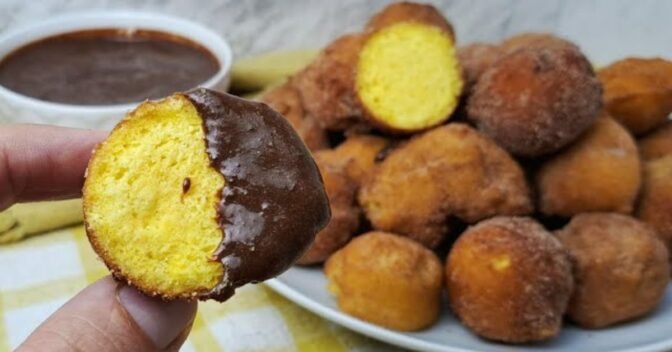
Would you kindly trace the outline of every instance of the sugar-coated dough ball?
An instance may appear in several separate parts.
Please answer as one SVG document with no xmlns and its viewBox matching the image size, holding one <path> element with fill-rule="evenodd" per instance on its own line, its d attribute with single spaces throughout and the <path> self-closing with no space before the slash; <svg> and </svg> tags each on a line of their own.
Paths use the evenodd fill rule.
<svg viewBox="0 0 672 352">
<path fill-rule="evenodd" d="M 330 257 L 325 266 L 325 273 L 329 281 L 329 290 L 335 295 L 340 309 L 356 317 L 394 330 L 413 331 L 428 327 L 436 321 L 440 312 L 440 298 L 442 290 L 442 273 L 441 262 L 434 253 L 410 239 L 383 232 L 370 232 L 354 238 L 350 243 Z"/>
<path fill-rule="evenodd" d="M 449 254 L 446 266 L 446 275 L 449 303 L 453 311 L 464 324 L 481 337 L 493 340 L 514 343 L 524 343 L 551 339 L 560 333 L 563 316 L 573 288 L 573 280 L 570 260 L 559 241 L 538 223 L 530 218 L 512 217 L 494 217 L 469 228 L 458 239 Z"/>
<path fill-rule="evenodd" d="M 615 62 L 599 70 L 598 75 L 604 87 L 604 103 L 607 110 L 612 115 L 635 135 L 642 135 L 665 123 L 672 110 L 672 61 L 656 58 L 627 58 Z"/>
<path fill-rule="evenodd" d="M 603 116 L 574 143 L 543 163 L 536 175 L 536 182 L 540 209 L 543 214 L 569 217 L 583 212 L 600 211 L 608 211 L 624 213 L 631 213 L 640 189 L 641 181 L 640 157 L 634 140 L 625 128 L 608 116 Z"/>
<path fill-rule="evenodd" d="M 655 308 L 663 296 L 669 281 L 670 269 L 667 249 L 649 226 L 629 216 L 611 213 L 587 213 L 575 216 L 568 225 L 557 233 L 558 237 L 573 258 L 576 287 L 569 304 L 568 313 L 569 318 L 580 326 L 590 328 L 600 328 L 641 317 Z"/>
<path fill-rule="evenodd" d="M 597 118 L 601 109 L 601 86 L 595 75 L 589 62 L 578 49 L 570 46 L 532 46 L 519 49 L 502 57 L 481 75 L 467 101 L 467 117 L 476 124 L 478 128 L 514 155 L 531 158 L 554 152 L 574 141 L 579 135 L 590 127 Z"/>
<path fill-rule="evenodd" d="M 448 220 L 453 216 L 470 224 L 495 215 L 524 215 L 533 212 L 530 192 L 521 168 L 506 152 L 489 139 L 465 124 L 451 123 L 416 136 L 407 143 L 394 149 L 363 184 L 359 194 L 359 201 L 367 217 L 375 229 L 392 232 L 407 236 L 431 248 L 435 247 L 443 241 L 448 232 Z"/>
</svg>

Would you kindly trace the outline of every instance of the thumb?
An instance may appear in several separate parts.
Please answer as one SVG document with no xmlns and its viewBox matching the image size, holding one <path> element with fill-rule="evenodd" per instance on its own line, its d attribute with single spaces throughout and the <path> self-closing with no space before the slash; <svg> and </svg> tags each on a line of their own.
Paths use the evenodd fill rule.
<svg viewBox="0 0 672 352">
<path fill-rule="evenodd" d="M 33 332 L 17 351 L 93 351 L 100 352 L 123 351 L 177 351 L 186 339 L 196 313 L 197 306 L 196 302 L 177 301 L 168 302 L 145 296 L 129 286 L 116 282 L 109 276 L 91 285 L 69 301 Z"/>
</svg>

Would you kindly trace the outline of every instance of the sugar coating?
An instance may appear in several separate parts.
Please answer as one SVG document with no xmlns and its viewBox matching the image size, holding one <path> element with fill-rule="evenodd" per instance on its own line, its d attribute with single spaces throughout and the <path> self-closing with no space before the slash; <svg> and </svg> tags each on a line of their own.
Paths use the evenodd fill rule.
<svg viewBox="0 0 672 352">
<path fill-rule="evenodd" d="M 568 217 L 579 213 L 595 211 L 610 211 L 624 213 L 631 213 L 641 185 L 641 170 L 639 154 L 634 139 L 624 127 L 605 114 L 586 132 L 574 143 L 544 162 L 535 176 L 540 209 L 544 214 Z"/>
<path fill-rule="evenodd" d="M 604 97 L 605 107 L 617 120 L 623 124 L 635 135 L 640 136 L 664 124 L 672 111 L 672 61 L 659 58 L 626 58 L 615 62 L 599 70 L 598 75 L 604 87 Z"/>
<path fill-rule="evenodd" d="M 568 250 L 573 259 L 576 278 L 576 288 L 569 305 L 568 314 L 573 321 L 583 327 L 598 328 L 634 319 L 647 313 L 655 308 L 663 296 L 669 280 L 670 270 L 667 251 L 664 245 L 649 226 L 629 216 L 611 213 L 585 213 L 577 216 L 564 228 L 558 232 L 558 238 Z"/>
<path fill-rule="evenodd" d="M 532 46 L 519 49 L 502 57 L 484 73 L 476 84 L 468 101 L 467 110 L 468 116 L 478 127 L 482 131 L 511 153 L 524 157 L 534 157 L 553 152 L 572 142 L 596 120 L 601 108 L 601 86 L 586 58 L 576 49 L 563 46 Z"/>
<path fill-rule="evenodd" d="M 503 52 L 499 45 L 485 43 L 474 43 L 464 46 L 458 47 L 457 52 L 458 59 L 462 67 L 465 79 L 465 91 L 469 92 L 473 87 L 483 73 L 502 56 Z"/>
<path fill-rule="evenodd" d="M 550 339 L 559 333 L 563 316 L 573 288 L 572 270 L 568 255 L 557 239 L 531 218 L 515 217 L 495 217 L 468 228 L 459 238 L 452 249 L 447 260 L 446 275 L 450 307 L 465 325 L 481 336 L 493 340 L 516 343 L 530 342 Z"/>
<path fill-rule="evenodd" d="M 430 247 L 435 247 L 444 239 L 448 231 L 448 219 L 453 216 L 470 223 L 498 214 L 515 215 L 525 215 L 532 211 L 530 193 L 520 166 L 502 149 L 486 137 L 465 124 L 453 123 L 438 127 L 417 136 L 393 151 L 378 166 L 362 186 L 359 195 L 360 204 L 374 228 L 408 236 Z"/>
<path fill-rule="evenodd" d="M 300 94 L 307 112 L 318 121 L 321 126 L 329 130 L 344 130 L 361 122 L 362 112 L 354 92 L 354 70 L 365 35 L 360 33 L 348 34 L 338 38 L 322 50 L 318 57 L 307 67 L 295 75 L 294 83 Z"/>
</svg>

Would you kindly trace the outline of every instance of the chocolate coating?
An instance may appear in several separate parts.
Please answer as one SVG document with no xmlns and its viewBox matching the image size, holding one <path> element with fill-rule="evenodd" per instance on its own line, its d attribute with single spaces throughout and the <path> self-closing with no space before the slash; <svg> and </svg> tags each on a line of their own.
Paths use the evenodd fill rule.
<svg viewBox="0 0 672 352">
<path fill-rule="evenodd" d="M 236 288 L 250 282 L 255 283 L 274 277 L 284 271 L 298 259 L 312 242 L 316 233 L 328 224 L 330 216 L 329 204 L 318 169 L 303 143 L 283 117 L 263 103 L 255 103 L 229 95 L 205 89 L 195 89 L 184 94 L 197 108 L 203 120 L 207 152 L 211 160 L 211 165 L 223 175 L 226 181 L 218 208 L 218 221 L 225 236 L 213 255 L 213 259 L 223 262 L 225 272 L 222 282 L 209 295 L 218 300 L 224 300 L 231 296 Z"/>
</svg>

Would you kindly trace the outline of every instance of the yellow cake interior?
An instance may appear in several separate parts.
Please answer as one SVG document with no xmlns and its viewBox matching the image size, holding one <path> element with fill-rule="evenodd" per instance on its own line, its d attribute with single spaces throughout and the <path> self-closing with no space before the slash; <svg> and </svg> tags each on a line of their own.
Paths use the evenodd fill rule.
<svg viewBox="0 0 672 352">
<path fill-rule="evenodd" d="M 451 38 L 439 28 L 428 24 L 406 22 L 402 22 L 375 33 L 368 39 L 360 53 L 356 74 L 356 89 L 360 100 L 373 118 L 393 128 L 403 130 L 418 130 L 438 124 L 449 116 L 457 105 L 463 84 L 459 65 Z"/>
<path fill-rule="evenodd" d="M 211 167 L 206 151 L 202 121 L 196 109 L 185 96 L 176 95 L 161 101 L 144 103 L 126 118 L 97 150 L 88 170 L 84 193 L 85 215 L 92 241 L 110 266 L 147 293 L 159 292 L 166 297 L 189 297 L 209 291 L 223 278 L 222 263 L 209 259 L 223 236 L 215 218 L 220 193 L 225 183 L 223 176 Z"/>
</svg>

